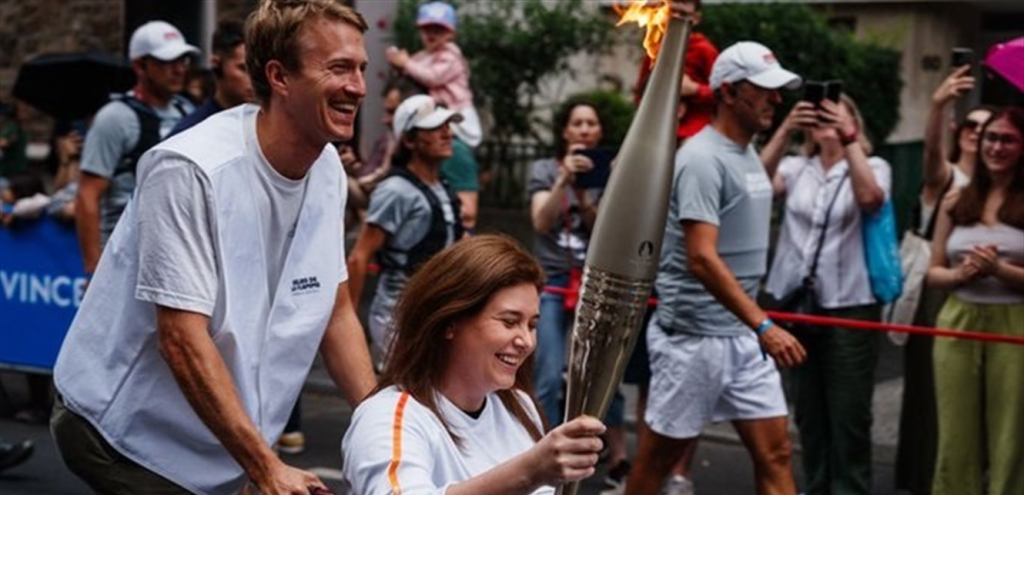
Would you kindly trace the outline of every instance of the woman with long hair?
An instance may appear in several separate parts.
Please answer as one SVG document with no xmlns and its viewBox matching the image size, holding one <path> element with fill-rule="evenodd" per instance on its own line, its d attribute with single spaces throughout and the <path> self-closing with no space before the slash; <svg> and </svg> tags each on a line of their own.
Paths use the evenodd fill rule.
<svg viewBox="0 0 1024 576">
<path fill-rule="evenodd" d="M 879 321 L 882 308 L 872 292 L 865 256 L 861 219 L 881 208 L 890 195 L 891 169 L 885 160 L 871 155 L 872 147 L 864 133 L 864 124 L 854 100 L 843 94 L 839 102 L 825 100 L 819 105 L 799 101 L 762 154 L 777 193 L 786 195 L 785 213 L 766 289 L 780 302 L 799 289 L 805 277 L 813 275 L 816 288 L 813 293 L 822 315 L 834 318 Z M 874 332 L 828 327 L 802 341 L 807 350 L 807 362 L 791 371 L 794 387 L 795 419 L 800 431 L 807 494 L 868 494 L 871 489 L 871 447 L 872 399 L 879 340 Z M 803 154 L 777 159 L 791 135 L 801 130 L 805 135 Z"/>
<path fill-rule="evenodd" d="M 951 291 L 938 316 L 937 328 L 1024 336 L 1024 107 L 1009 107 L 996 113 L 983 125 L 973 178 L 968 185 L 949 194 L 941 204 L 932 245 L 932 258 L 927 280 L 931 287 Z M 1024 494 L 1024 355 L 1019 347 L 1010 344 L 937 337 L 933 355 L 938 422 L 938 451 L 932 493 L 945 494 Z"/>
<path fill-rule="evenodd" d="M 936 208 L 947 193 L 968 183 L 973 173 L 979 147 L 981 128 L 994 111 L 991 107 L 981 106 L 970 109 L 953 129 L 951 146 L 946 145 L 950 106 L 973 90 L 975 83 L 967 65 L 955 70 L 938 86 L 933 94 L 924 135 L 924 164 L 922 190 L 912 215 L 911 230 L 926 241 L 932 241 L 937 213 Z M 895 486 L 897 490 L 917 494 L 930 494 L 935 463 L 937 428 L 932 357 L 933 337 L 924 335 L 908 335 L 904 345 L 904 381 L 895 470 Z M 944 291 L 923 287 L 912 323 L 916 326 L 933 326 L 946 295 Z"/>
<path fill-rule="evenodd" d="M 596 419 L 584 415 L 545 434 L 542 420 L 530 386 L 543 274 L 535 259 L 509 238 L 483 234 L 460 242 L 435 255 L 411 278 L 395 310 L 394 337 L 377 390 L 358 407 L 342 444 L 345 476 L 355 494 L 506 494 L 551 493 L 561 483 L 583 479 L 594 474 L 604 426 Z"/>
<path fill-rule="evenodd" d="M 597 206 L 604 188 L 587 189 L 576 184 L 577 177 L 595 168 L 592 160 L 579 152 L 597 147 L 603 138 L 602 121 L 595 106 L 584 100 L 569 100 L 555 114 L 555 131 L 556 157 L 535 161 L 531 167 L 527 191 L 530 198 L 530 215 L 535 234 L 534 251 L 547 277 L 548 285 L 560 288 L 569 287 L 574 274 L 578 277 L 583 266 L 589 241 L 590 232 L 597 216 Z M 566 331 L 572 315 L 566 311 L 565 295 L 549 291 L 541 296 L 541 317 L 538 333 L 537 365 L 535 375 L 538 398 L 547 421 L 558 424 L 562 418 L 560 399 L 563 389 L 563 372 L 565 368 Z"/>
</svg>

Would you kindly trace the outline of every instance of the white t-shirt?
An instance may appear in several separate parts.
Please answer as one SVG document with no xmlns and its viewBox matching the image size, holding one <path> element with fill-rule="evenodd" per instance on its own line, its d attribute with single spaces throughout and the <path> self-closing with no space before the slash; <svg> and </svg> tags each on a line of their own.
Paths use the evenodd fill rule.
<svg viewBox="0 0 1024 576">
<path fill-rule="evenodd" d="M 147 188 L 137 199 L 140 224 L 140 253 L 139 286 L 146 290 L 154 303 L 209 315 L 213 312 L 218 291 L 218 265 L 214 237 L 217 224 L 211 197 L 210 183 L 193 162 L 179 155 L 157 151 L 147 176 Z M 308 186 L 309 174 L 299 180 L 290 180 L 273 169 L 265 158 L 256 138 L 255 117 L 253 113 L 245 119 L 243 130 L 245 149 L 257 152 L 249 182 L 239 182 L 239 187 L 252 194 L 258 213 L 253 225 L 259 226 L 265 257 L 267 282 L 270 301 L 274 300 Z M 343 282 L 347 277 L 347 268 L 342 271 Z"/>
<path fill-rule="evenodd" d="M 343 472 L 353 494 L 368 495 L 391 494 L 444 494 L 449 486 L 481 474 L 528 450 L 535 444 L 526 429 L 504 406 L 495 392 L 488 395 L 482 412 L 475 418 L 462 411 L 441 394 L 437 394 L 437 404 L 454 434 L 461 438 L 462 448 L 458 446 L 435 414 L 405 392 L 393 386 L 376 393 L 359 405 L 342 442 Z M 533 404 L 525 394 L 520 394 L 522 403 L 538 428 L 542 429 L 539 416 Z M 554 488 L 545 485 L 533 494 L 553 494 Z"/>
</svg>

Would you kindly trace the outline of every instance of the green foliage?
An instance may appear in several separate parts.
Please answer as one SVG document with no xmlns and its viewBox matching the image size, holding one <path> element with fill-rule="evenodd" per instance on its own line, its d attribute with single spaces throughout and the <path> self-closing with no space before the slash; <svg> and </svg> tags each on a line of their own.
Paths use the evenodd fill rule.
<svg viewBox="0 0 1024 576">
<path fill-rule="evenodd" d="M 841 79 L 845 91 L 856 101 L 865 119 L 867 133 L 875 143 L 881 144 L 894 129 L 899 119 L 900 92 L 902 87 L 899 51 L 876 44 L 857 42 L 849 35 L 831 30 L 822 14 L 802 3 L 779 3 L 749 4 L 705 4 L 701 29 L 721 50 L 741 40 L 753 40 L 769 46 L 784 66 L 807 79 Z M 786 95 L 786 104 L 792 106 L 799 93 Z"/>
<path fill-rule="evenodd" d="M 507 141 L 514 136 L 537 136 L 531 118 L 542 80 L 554 75 L 572 76 L 574 72 L 567 62 L 571 56 L 580 52 L 597 53 L 611 48 L 612 26 L 603 15 L 584 6 L 586 0 L 515 0 L 459 1 L 450 2 L 456 7 L 459 19 L 456 39 L 471 68 L 471 81 L 477 107 L 490 112 L 495 121 L 490 137 L 499 141 Z M 417 0 L 400 0 L 393 31 L 395 43 L 413 52 L 420 44 L 415 24 Z"/>
</svg>

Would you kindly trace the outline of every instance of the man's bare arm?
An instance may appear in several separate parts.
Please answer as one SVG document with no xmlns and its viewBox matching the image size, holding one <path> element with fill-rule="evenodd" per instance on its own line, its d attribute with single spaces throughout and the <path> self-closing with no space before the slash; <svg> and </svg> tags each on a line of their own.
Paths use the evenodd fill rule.
<svg viewBox="0 0 1024 576">
<path fill-rule="evenodd" d="M 338 285 L 334 309 L 320 347 L 320 352 L 330 376 L 349 404 L 354 407 L 366 397 L 376 384 L 372 365 L 363 330 L 356 313 L 347 283 Z"/>
</svg>

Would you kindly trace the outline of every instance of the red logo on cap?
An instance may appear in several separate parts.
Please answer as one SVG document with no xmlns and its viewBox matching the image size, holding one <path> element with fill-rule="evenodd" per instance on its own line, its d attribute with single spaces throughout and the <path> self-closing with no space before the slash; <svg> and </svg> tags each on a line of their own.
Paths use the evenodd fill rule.
<svg viewBox="0 0 1024 576">
<path fill-rule="evenodd" d="M 180 36 L 177 32 L 171 31 L 167 31 L 164 35 L 165 40 L 174 40 L 180 38 Z"/>
<path fill-rule="evenodd" d="M 768 64 L 773 64 L 777 62 L 777 60 L 774 54 L 770 52 L 767 52 L 763 57 L 765 63 Z"/>
</svg>

